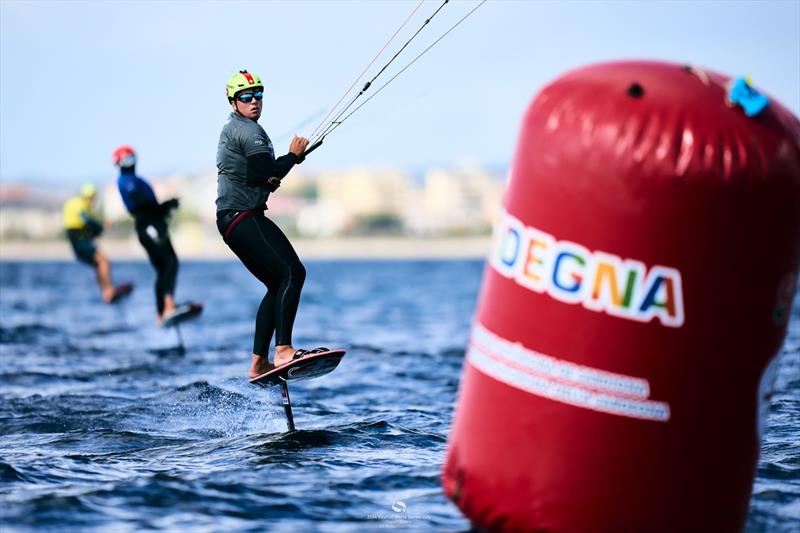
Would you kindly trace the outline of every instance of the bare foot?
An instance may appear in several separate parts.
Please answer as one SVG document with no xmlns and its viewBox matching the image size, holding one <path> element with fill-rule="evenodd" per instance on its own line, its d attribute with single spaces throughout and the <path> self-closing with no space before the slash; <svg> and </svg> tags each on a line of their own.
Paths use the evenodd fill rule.
<svg viewBox="0 0 800 533">
<path fill-rule="evenodd" d="M 248 377 L 252 379 L 269 371 L 275 367 L 269 361 L 267 357 L 263 357 L 255 354 L 253 354 L 251 362 L 251 366 L 248 372 Z"/>
<path fill-rule="evenodd" d="M 166 295 L 164 298 L 164 307 L 162 317 L 167 316 L 174 312 L 176 306 L 174 298 L 172 295 Z"/>
<path fill-rule="evenodd" d="M 102 290 L 102 297 L 105 303 L 110 303 L 113 298 L 115 294 L 115 290 L 114 287 L 108 287 L 103 289 Z"/>
<path fill-rule="evenodd" d="M 274 359 L 275 367 L 281 366 L 290 362 L 292 359 L 296 351 L 292 345 L 281 345 L 276 347 Z"/>
</svg>

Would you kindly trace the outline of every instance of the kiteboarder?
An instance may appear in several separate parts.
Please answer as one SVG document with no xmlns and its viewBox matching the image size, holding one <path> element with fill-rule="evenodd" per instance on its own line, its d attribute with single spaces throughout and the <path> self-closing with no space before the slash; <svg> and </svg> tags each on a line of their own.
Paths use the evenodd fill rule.
<svg viewBox="0 0 800 533">
<path fill-rule="evenodd" d="M 280 186 L 281 181 L 295 165 L 300 163 L 309 139 L 296 136 L 292 139 L 288 153 L 276 158 L 271 140 L 258 122 L 262 112 L 264 88 L 260 77 L 242 69 L 229 79 L 226 86 L 226 95 L 232 111 L 220 135 L 217 156 L 218 178 L 218 196 L 216 200 L 217 227 L 225 242 L 254 276 L 266 285 L 267 291 L 261 302 L 256 317 L 252 359 L 248 374 L 251 378 L 261 375 L 276 366 L 280 366 L 309 353 L 319 353 L 328 349 L 296 350 L 292 344 L 292 331 L 306 274 L 305 269 L 288 239 L 278 226 L 265 215 L 268 196 Z M 273 333 L 275 334 L 275 352 L 272 364 L 269 360 L 268 352 Z"/>
<path fill-rule="evenodd" d="M 65 202 L 62 212 L 63 218 L 63 225 L 76 257 L 79 261 L 94 268 L 104 303 L 112 303 L 133 291 L 133 284 L 127 283 L 115 287 L 111 280 L 111 264 L 108 258 L 96 248 L 94 241 L 103 231 L 103 225 L 99 217 L 94 210 L 94 205 L 97 193 L 97 187 L 92 183 L 85 183 L 80 190 L 80 195 L 72 197 Z"/>
</svg>

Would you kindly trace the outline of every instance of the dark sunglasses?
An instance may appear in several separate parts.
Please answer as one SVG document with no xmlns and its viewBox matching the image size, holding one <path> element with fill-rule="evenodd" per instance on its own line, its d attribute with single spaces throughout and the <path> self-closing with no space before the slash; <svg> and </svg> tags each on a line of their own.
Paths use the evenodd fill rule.
<svg viewBox="0 0 800 533">
<path fill-rule="evenodd" d="M 263 91 L 259 91 L 252 93 L 244 93 L 237 96 L 236 97 L 237 100 L 243 103 L 250 103 L 254 97 L 256 101 L 261 101 L 263 98 Z"/>
</svg>

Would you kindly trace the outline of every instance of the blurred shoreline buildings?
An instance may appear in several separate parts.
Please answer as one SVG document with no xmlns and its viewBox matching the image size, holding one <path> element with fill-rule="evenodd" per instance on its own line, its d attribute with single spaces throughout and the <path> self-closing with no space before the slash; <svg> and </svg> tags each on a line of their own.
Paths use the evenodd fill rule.
<svg viewBox="0 0 800 533">
<path fill-rule="evenodd" d="M 450 168 L 432 168 L 420 175 L 393 168 L 358 168 L 309 172 L 295 169 L 278 191 L 270 197 L 268 214 L 291 236 L 314 239 L 383 236 L 426 238 L 488 236 L 501 204 L 505 173 L 490 170 L 476 163 L 469 163 Z M 77 188 L 37 187 L 23 184 L 0 183 L 0 241 L 49 241 L 62 238 L 61 207 L 67 198 L 77 193 Z M 219 240 L 215 224 L 216 169 L 198 174 L 180 173 L 150 180 L 160 201 L 177 196 L 182 203 L 172 220 L 173 239 L 192 249 L 204 249 L 209 239 Z M 130 218 L 122 203 L 114 180 L 97 184 L 100 191 L 99 208 L 109 226 L 103 238 L 124 240 L 135 239 Z"/>
</svg>

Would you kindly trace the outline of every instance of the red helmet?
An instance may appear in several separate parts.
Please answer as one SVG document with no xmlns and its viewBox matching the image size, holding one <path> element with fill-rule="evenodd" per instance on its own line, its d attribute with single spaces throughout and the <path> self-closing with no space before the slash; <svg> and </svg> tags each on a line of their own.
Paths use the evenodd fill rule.
<svg viewBox="0 0 800 533">
<path fill-rule="evenodd" d="M 122 145 L 115 150 L 112 157 L 115 165 L 119 167 L 131 167 L 135 165 L 136 161 L 136 157 L 134 149 L 127 145 Z"/>
</svg>

